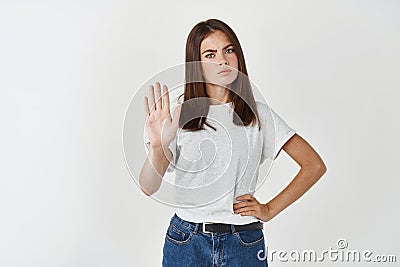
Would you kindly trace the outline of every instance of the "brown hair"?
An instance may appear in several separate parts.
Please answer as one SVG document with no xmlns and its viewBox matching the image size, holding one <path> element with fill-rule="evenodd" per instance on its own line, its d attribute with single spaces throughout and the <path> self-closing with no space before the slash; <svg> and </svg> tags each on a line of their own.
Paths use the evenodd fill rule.
<svg viewBox="0 0 400 267">
<path fill-rule="evenodd" d="M 180 97 L 184 96 L 179 123 L 179 127 L 185 129 L 195 131 L 204 129 L 204 123 L 215 130 L 215 128 L 208 124 L 206 120 L 209 109 L 209 104 L 205 81 L 203 81 L 202 70 L 200 63 L 200 47 L 201 43 L 209 34 L 219 30 L 225 33 L 233 44 L 238 60 L 238 76 L 234 82 L 229 86 L 230 90 L 230 98 L 233 103 L 234 109 L 233 123 L 237 125 L 253 125 L 258 123 L 260 130 L 260 123 L 256 104 L 248 76 L 247 70 L 243 53 L 241 46 L 237 37 L 233 30 L 225 23 L 217 19 L 208 19 L 208 20 L 200 22 L 194 26 L 188 36 L 186 44 L 186 57 L 184 93 Z M 196 101 L 187 101 L 191 99 L 196 99 Z"/>
</svg>

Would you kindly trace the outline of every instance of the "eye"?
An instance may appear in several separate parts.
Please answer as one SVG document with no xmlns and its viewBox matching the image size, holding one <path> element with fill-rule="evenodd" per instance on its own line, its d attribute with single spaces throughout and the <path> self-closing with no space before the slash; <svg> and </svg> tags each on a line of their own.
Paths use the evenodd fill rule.
<svg viewBox="0 0 400 267">
<path fill-rule="evenodd" d="M 207 58 L 211 58 L 215 55 L 211 54 L 208 54 L 204 56 Z"/>
<path fill-rule="evenodd" d="M 232 48 L 229 49 L 228 48 L 226 52 L 229 53 L 233 53 L 234 51 L 234 49 Z"/>
</svg>

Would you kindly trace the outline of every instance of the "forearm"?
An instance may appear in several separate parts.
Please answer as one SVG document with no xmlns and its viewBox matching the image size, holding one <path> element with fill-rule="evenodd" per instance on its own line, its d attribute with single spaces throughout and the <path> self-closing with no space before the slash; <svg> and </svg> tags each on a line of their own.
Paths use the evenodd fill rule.
<svg viewBox="0 0 400 267">
<path fill-rule="evenodd" d="M 315 166 L 311 165 L 307 166 L 302 166 L 300 170 L 294 178 L 287 187 L 282 190 L 278 195 L 267 203 L 269 216 L 268 216 L 270 220 L 294 202 L 307 192 L 322 176 L 326 171 L 325 165 L 319 165 Z"/>
<path fill-rule="evenodd" d="M 150 145 L 150 150 L 142 168 L 139 178 L 139 183 L 143 192 L 147 195 L 151 195 L 157 191 L 161 185 L 162 179 L 165 173 L 172 158 L 172 154 L 170 150 L 166 148 L 164 152 L 162 147 L 151 147 Z"/>
</svg>

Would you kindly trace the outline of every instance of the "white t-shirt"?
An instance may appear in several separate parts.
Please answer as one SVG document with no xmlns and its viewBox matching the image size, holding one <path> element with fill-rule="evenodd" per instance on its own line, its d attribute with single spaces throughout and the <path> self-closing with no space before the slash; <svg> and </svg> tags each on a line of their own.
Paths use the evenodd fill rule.
<svg viewBox="0 0 400 267">
<path fill-rule="evenodd" d="M 241 126 L 233 124 L 233 111 L 231 103 L 216 105 L 211 105 L 207 117 L 207 122 L 216 127 L 217 131 L 204 124 L 205 130 L 194 131 L 184 130 L 179 128 L 176 136 L 169 146 L 174 158 L 168 167 L 167 172 L 175 171 L 174 192 L 175 204 L 180 207 L 175 208 L 176 215 L 188 221 L 195 222 L 208 222 L 236 224 L 246 224 L 260 220 L 253 216 L 244 216 L 233 213 L 233 204 L 238 202 L 235 197 L 246 194 L 254 194 L 259 174 L 259 166 L 268 158 L 272 160 L 276 159 L 283 145 L 297 132 L 292 128 L 271 108 L 266 104 L 256 101 L 258 111 L 261 124 L 261 131 L 257 125 Z"/>
</svg>

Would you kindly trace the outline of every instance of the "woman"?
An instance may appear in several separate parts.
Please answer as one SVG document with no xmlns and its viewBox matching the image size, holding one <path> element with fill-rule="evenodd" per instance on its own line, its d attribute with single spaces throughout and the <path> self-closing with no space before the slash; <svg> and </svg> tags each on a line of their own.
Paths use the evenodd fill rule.
<svg viewBox="0 0 400 267">
<path fill-rule="evenodd" d="M 255 101 L 248 77 L 243 52 L 237 37 L 231 28 L 220 20 L 210 19 L 199 23 L 192 29 L 187 39 L 184 99 L 183 103 L 176 108 L 172 117 L 170 113 L 170 101 L 167 85 L 162 88 L 158 82 L 149 88 L 149 97 L 145 97 L 146 129 L 150 143 L 148 156 L 143 166 L 139 179 L 142 190 L 146 195 L 151 195 L 159 189 L 163 177 L 166 171 L 175 171 L 177 184 L 176 201 L 181 205 L 172 217 L 165 237 L 162 266 L 268 266 L 266 256 L 263 223 L 269 221 L 305 193 L 326 171 L 326 166 L 316 151 L 277 114 L 265 104 Z M 300 165 L 301 169 L 287 187 L 268 203 L 260 203 L 254 196 L 259 167 L 267 158 L 274 160 L 279 154 L 282 149 Z"/>
</svg>

